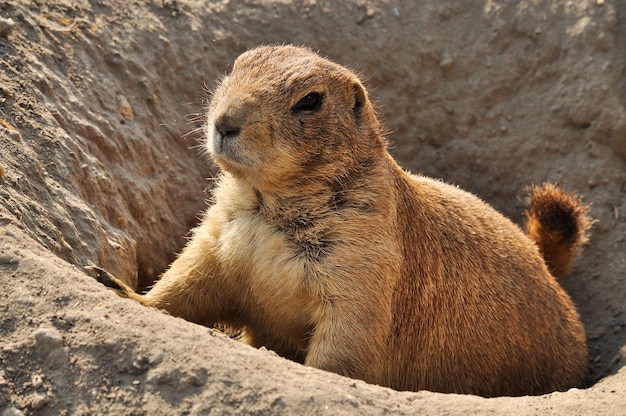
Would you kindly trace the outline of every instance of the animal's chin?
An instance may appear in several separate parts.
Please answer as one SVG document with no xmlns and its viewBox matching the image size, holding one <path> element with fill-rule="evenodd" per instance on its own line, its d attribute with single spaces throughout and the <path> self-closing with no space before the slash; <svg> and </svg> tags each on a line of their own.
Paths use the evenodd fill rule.
<svg viewBox="0 0 626 416">
<path fill-rule="evenodd" d="M 281 177 L 277 179 L 271 173 L 267 171 L 267 167 L 251 166 L 244 165 L 222 155 L 213 153 L 212 157 L 214 161 L 221 170 L 244 182 L 257 191 L 263 193 L 265 192 L 276 193 L 285 191 L 285 184 Z M 287 189 L 291 189 L 290 185 Z"/>
<path fill-rule="evenodd" d="M 239 166 L 239 168 L 250 168 L 254 165 L 251 160 L 243 154 L 237 143 L 238 138 L 223 138 L 220 134 L 215 134 L 208 139 L 207 145 L 209 152 L 218 165 L 222 166 L 229 171 L 231 166 Z"/>
<path fill-rule="evenodd" d="M 235 176 L 244 178 L 250 175 L 252 170 L 249 166 L 243 164 L 223 153 L 215 153 L 214 151 L 211 155 L 214 161 L 221 169 L 234 175 Z"/>
</svg>

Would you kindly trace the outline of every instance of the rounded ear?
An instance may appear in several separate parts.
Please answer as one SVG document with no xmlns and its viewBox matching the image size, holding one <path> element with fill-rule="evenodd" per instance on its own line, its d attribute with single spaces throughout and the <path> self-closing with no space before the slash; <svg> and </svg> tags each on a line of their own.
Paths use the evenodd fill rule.
<svg viewBox="0 0 626 416">
<path fill-rule="evenodd" d="M 361 122 L 362 115 L 362 111 L 367 101 L 367 94 L 364 87 L 362 85 L 357 79 L 353 83 L 353 89 L 354 101 L 353 110 L 357 124 Z"/>
</svg>

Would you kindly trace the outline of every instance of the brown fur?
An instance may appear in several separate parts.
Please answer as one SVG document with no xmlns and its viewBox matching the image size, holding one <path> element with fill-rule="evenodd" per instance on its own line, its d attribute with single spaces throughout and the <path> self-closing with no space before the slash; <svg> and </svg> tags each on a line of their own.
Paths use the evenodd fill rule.
<svg viewBox="0 0 626 416">
<path fill-rule="evenodd" d="M 526 220 L 526 232 L 537 244 L 552 275 L 559 279 L 563 277 L 569 271 L 572 261 L 579 253 L 582 245 L 588 241 L 587 233 L 592 224 L 588 214 L 588 206 L 584 205 L 578 196 L 566 193 L 552 184 L 545 184 L 540 187 L 530 188 L 528 208 L 525 212 Z"/>
<path fill-rule="evenodd" d="M 242 55 L 216 91 L 208 112 L 207 133 L 212 157 L 223 170 L 214 193 L 214 201 L 178 258 L 151 290 L 142 296 L 103 272 L 100 279 L 124 296 L 191 321 L 207 325 L 218 323 L 243 330 L 247 343 L 268 348 L 307 365 L 401 390 L 423 389 L 488 396 L 538 394 L 582 385 L 586 375 L 587 355 L 584 330 L 572 302 L 550 274 L 536 245 L 519 228 L 473 195 L 439 181 L 405 173 L 390 156 L 374 110 L 361 83 L 352 72 L 305 49 L 285 46 L 257 48 Z M 545 227 L 534 228 L 535 210 L 531 207 L 529 217 L 534 236 L 542 248 L 562 246 L 558 238 L 542 244 Z M 571 263 L 574 251 L 556 256 L 559 265 Z M 574 218 L 584 217 L 585 211 L 573 198 Z M 561 195 L 555 192 L 545 194 L 546 204 Z M 314 104 L 312 93 L 322 94 L 318 109 Z"/>
</svg>

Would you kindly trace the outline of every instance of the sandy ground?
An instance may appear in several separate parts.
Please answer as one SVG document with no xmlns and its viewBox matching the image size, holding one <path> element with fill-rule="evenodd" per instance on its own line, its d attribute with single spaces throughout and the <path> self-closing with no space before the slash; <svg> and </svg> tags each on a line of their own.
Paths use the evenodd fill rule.
<svg viewBox="0 0 626 416">
<path fill-rule="evenodd" d="M 433 1 L 280 1 L 236 0 L 228 1 L 8 0 L 0 3 L 0 414 L 366 414 L 626 414 L 626 51 L 626 1 L 611 1 Z M 120 299 L 84 273 L 82 266 L 97 263 L 141 288 L 151 283 L 171 262 L 210 194 L 211 165 L 198 149 L 202 113 L 210 90 L 240 52 L 263 43 L 305 44 L 363 74 L 391 133 L 393 153 L 405 168 L 447 180 L 475 193 L 519 223 L 525 185 L 551 180 L 583 194 L 597 220 L 590 243 L 564 283 L 577 306 L 587 330 L 591 358 L 589 388 L 535 397 L 485 399 L 471 396 L 398 392 L 297 365 L 265 350 L 254 350 L 214 331 Z"/>
</svg>

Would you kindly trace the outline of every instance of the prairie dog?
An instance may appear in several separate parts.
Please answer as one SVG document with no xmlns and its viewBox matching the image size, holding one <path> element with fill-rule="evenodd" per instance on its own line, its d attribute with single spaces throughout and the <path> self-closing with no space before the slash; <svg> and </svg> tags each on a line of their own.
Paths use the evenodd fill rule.
<svg viewBox="0 0 626 416">
<path fill-rule="evenodd" d="M 529 235 L 475 196 L 437 180 L 404 172 L 389 154 L 377 115 L 360 80 L 353 72 L 304 48 L 289 46 L 264 46 L 242 54 L 214 93 L 206 121 L 207 147 L 222 171 L 211 204 L 186 247 L 148 293 L 139 294 L 101 269 L 98 279 L 124 296 L 196 323 L 224 325 L 244 331 L 244 341 L 255 347 L 265 346 L 283 356 L 314 367 L 400 390 L 427 390 L 488 396 L 538 394 L 582 386 L 587 372 L 587 351 L 584 330 L 573 304 L 552 274 L 563 275 L 587 238 L 590 221 L 587 207 L 578 199 L 551 185 L 533 189 L 527 214 Z"/>
</svg>

